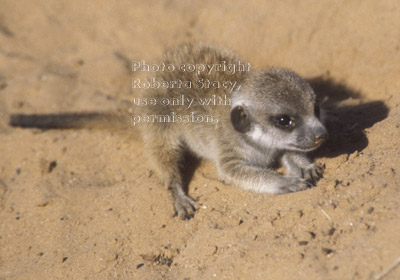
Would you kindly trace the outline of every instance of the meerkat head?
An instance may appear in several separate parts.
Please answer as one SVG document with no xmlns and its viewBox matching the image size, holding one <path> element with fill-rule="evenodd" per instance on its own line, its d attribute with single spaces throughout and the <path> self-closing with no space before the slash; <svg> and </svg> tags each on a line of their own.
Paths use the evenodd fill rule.
<svg viewBox="0 0 400 280">
<path fill-rule="evenodd" d="M 232 102 L 231 121 L 235 130 L 247 137 L 249 141 L 256 145 L 271 148 L 285 150 L 306 152 L 316 149 L 328 136 L 326 129 L 319 119 L 319 108 L 316 102 L 315 94 L 309 84 L 294 72 L 284 69 L 270 69 L 251 73 L 240 89 L 240 90 L 234 93 Z"/>
</svg>

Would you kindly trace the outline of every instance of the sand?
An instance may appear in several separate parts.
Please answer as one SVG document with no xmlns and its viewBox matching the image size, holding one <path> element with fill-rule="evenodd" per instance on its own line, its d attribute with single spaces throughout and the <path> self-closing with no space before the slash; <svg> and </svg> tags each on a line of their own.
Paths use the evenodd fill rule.
<svg viewBox="0 0 400 280">
<path fill-rule="evenodd" d="M 385 279 L 400 279 L 400 40 L 400 4 L 396 1 L 260 1 L 56 1 L 22 1 L 0 0 L 0 279 Z M 274 66 L 291 68 L 310 81 L 317 92 L 329 95 L 331 100 L 340 101 L 332 111 L 334 121 L 329 124 L 331 138 L 315 155 L 317 161 L 326 165 L 324 178 L 315 187 L 302 192 L 279 196 L 257 194 L 220 183 L 213 163 L 202 161 L 195 171 L 189 185 L 189 194 L 198 200 L 199 209 L 193 219 L 184 222 L 174 217 L 170 194 L 151 171 L 140 142 L 133 137 L 106 130 L 46 130 L 13 128 L 7 125 L 10 113 L 52 113 L 72 111 L 108 111 L 118 108 L 120 100 L 132 98 L 131 80 L 136 74 L 127 67 L 133 59 L 156 64 L 165 48 L 196 41 L 220 45 L 235 51 L 255 68 Z"/>
</svg>

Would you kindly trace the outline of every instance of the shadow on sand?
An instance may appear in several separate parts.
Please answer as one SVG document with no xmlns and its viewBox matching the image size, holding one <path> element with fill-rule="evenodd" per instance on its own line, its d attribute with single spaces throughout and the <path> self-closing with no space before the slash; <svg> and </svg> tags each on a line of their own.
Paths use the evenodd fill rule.
<svg viewBox="0 0 400 280">
<path fill-rule="evenodd" d="M 376 123 L 381 121 L 388 116 L 389 109 L 383 101 L 374 101 L 365 103 L 361 103 L 361 96 L 360 92 L 355 91 L 341 83 L 335 82 L 330 79 L 318 77 L 307 80 L 311 85 L 318 96 L 318 100 L 322 100 L 326 99 L 328 101 L 321 107 L 326 107 L 328 114 L 326 125 L 329 132 L 329 138 L 325 144 L 313 154 L 318 157 L 335 157 L 342 154 L 350 154 L 356 151 L 361 151 L 368 146 L 368 139 L 365 133 L 365 129 L 372 127 Z M 352 103 L 348 106 L 346 103 Z"/>
</svg>

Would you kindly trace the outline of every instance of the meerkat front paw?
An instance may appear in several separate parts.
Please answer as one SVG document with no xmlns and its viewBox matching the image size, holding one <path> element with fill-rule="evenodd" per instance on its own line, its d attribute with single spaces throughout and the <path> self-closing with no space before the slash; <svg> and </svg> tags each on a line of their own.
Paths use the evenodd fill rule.
<svg viewBox="0 0 400 280">
<path fill-rule="evenodd" d="M 311 182 L 301 178 L 297 177 L 285 177 L 287 178 L 287 182 L 282 186 L 280 186 L 279 191 L 280 194 L 288 193 L 293 192 L 301 191 L 309 188 L 313 185 L 312 184 Z"/>
<path fill-rule="evenodd" d="M 309 182 L 313 185 L 316 185 L 317 181 L 322 177 L 325 166 L 320 164 L 313 163 L 313 161 L 306 155 L 302 153 L 291 153 L 287 152 L 282 158 L 282 163 L 285 167 L 289 176 L 299 177 Z"/>
<path fill-rule="evenodd" d="M 310 167 L 305 168 L 301 168 L 301 178 L 303 178 L 307 181 L 311 182 L 312 184 L 313 185 L 317 185 L 316 184 L 320 178 L 322 178 L 325 166 L 320 164 L 316 164 L 314 163 L 309 166 Z"/>
</svg>

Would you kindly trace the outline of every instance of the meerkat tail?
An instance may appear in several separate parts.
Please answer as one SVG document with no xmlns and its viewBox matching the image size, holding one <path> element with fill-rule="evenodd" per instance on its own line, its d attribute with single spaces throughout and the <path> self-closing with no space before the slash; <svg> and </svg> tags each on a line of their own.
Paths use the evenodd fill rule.
<svg viewBox="0 0 400 280">
<path fill-rule="evenodd" d="M 88 113 L 72 113 L 50 114 L 13 114 L 10 116 L 9 125 L 16 127 L 48 129 L 78 129 L 82 128 L 107 129 L 111 128 L 118 129 L 128 128 L 130 124 L 128 117 L 114 113 L 108 113 L 90 112 Z"/>
</svg>

